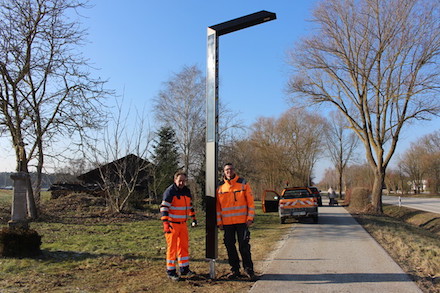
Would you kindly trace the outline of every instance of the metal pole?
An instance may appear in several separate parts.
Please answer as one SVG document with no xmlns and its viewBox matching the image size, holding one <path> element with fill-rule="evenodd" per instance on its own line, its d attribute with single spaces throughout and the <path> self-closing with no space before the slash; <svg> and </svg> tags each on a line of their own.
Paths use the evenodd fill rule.
<svg viewBox="0 0 440 293">
<path fill-rule="evenodd" d="M 206 258 L 210 259 L 210 274 L 211 278 L 215 279 L 215 260 L 218 254 L 218 234 L 216 222 L 216 200 L 217 178 L 217 166 L 218 156 L 217 152 L 218 146 L 218 37 L 215 30 L 208 28 L 207 31 L 207 80 L 206 88 L 207 96 L 207 121 L 206 144 L 206 202 Z"/>
<path fill-rule="evenodd" d="M 207 28 L 207 66 L 206 89 L 207 118 L 206 133 L 206 180 L 205 184 L 206 192 L 205 200 L 206 208 L 206 258 L 210 260 L 210 278 L 215 279 L 215 260 L 218 255 L 218 235 L 216 215 L 216 199 L 218 158 L 218 123 L 219 119 L 218 104 L 218 42 L 219 36 L 272 20 L 276 19 L 276 14 L 268 11 L 261 11 L 244 16 L 212 26 Z"/>
</svg>

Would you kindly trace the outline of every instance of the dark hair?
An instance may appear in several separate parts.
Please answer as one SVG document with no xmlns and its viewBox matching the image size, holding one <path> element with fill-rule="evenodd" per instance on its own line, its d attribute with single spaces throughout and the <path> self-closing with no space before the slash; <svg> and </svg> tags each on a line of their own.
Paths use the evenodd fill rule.
<svg viewBox="0 0 440 293">
<path fill-rule="evenodd" d="M 227 166 L 232 166 L 233 168 L 233 164 L 231 163 L 227 163 L 223 165 L 223 169 Z"/>
<path fill-rule="evenodd" d="M 181 170 L 177 171 L 174 175 L 174 180 L 176 180 L 179 176 L 183 176 L 187 177 L 186 171 L 185 173 L 183 170 Z"/>
</svg>

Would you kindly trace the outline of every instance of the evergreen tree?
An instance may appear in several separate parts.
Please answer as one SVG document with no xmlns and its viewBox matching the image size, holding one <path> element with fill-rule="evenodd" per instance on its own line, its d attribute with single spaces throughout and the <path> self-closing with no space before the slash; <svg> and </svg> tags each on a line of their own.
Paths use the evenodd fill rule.
<svg viewBox="0 0 440 293">
<path fill-rule="evenodd" d="M 173 176 L 179 167 L 179 154 L 177 150 L 177 144 L 175 134 L 175 132 L 171 126 L 164 126 L 159 130 L 157 143 L 154 147 L 153 161 L 155 166 L 154 171 L 154 178 L 151 190 L 155 199 L 160 199 L 163 192 L 169 185 L 173 183 Z"/>
</svg>

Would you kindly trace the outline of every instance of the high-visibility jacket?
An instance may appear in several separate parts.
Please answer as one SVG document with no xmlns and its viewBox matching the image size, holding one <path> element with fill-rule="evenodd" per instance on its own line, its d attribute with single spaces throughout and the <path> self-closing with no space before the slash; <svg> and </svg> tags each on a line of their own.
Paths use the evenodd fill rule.
<svg viewBox="0 0 440 293">
<path fill-rule="evenodd" d="M 192 200 L 191 193 L 189 188 L 185 186 L 180 190 L 174 183 L 165 190 L 163 196 L 163 200 L 160 207 L 162 221 L 168 221 L 172 223 L 178 223 L 185 222 L 190 216 L 194 221 L 195 217 L 195 213 L 192 204 Z"/>
<path fill-rule="evenodd" d="M 174 183 L 165 190 L 163 196 L 163 200 L 160 207 L 162 221 L 168 221 L 171 227 L 170 232 L 165 234 L 167 244 L 166 265 L 168 271 L 172 271 L 176 270 L 176 262 L 178 263 L 181 270 L 184 268 L 189 266 L 189 240 L 186 222 L 190 216 L 195 221 L 195 213 L 192 204 L 191 192 L 186 186 L 181 189 L 179 189 Z"/>
<path fill-rule="evenodd" d="M 235 177 L 229 180 L 225 179 L 219 183 L 217 191 L 217 225 L 229 225 L 246 223 L 248 221 L 254 221 L 255 212 L 254 201 L 252 191 L 250 186 L 245 179 L 241 178 L 236 175 Z"/>
</svg>

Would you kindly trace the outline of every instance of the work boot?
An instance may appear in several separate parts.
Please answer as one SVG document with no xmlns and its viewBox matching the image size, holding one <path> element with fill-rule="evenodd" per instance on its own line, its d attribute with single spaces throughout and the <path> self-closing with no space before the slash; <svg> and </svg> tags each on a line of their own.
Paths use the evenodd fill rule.
<svg viewBox="0 0 440 293">
<path fill-rule="evenodd" d="M 226 279 L 233 280 L 234 280 L 240 277 L 241 275 L 239 271 L 233 271 L 226 276 L 228 278 Z"/>
<path fill-rule="evenodd" d="M 192 271 L 187 267 L 181 271 L 181 276 L 191 277 L 195 275 L 195 272 Z"/>
<path fill-rule="evenodd" d="M 257 278 L 253 270 L 246 270 L 245 274 L 247 278 L 251 281 L 253 281 L 257 279 Z"/>
<path fill-rule="evenodd" d="M 172 280 L 173 281 L 179 281 L 180 278 L 179 277 L 175 270 L 171 271 L 167 271 L 167 274 L 168 278 Z"/>
</svg>

